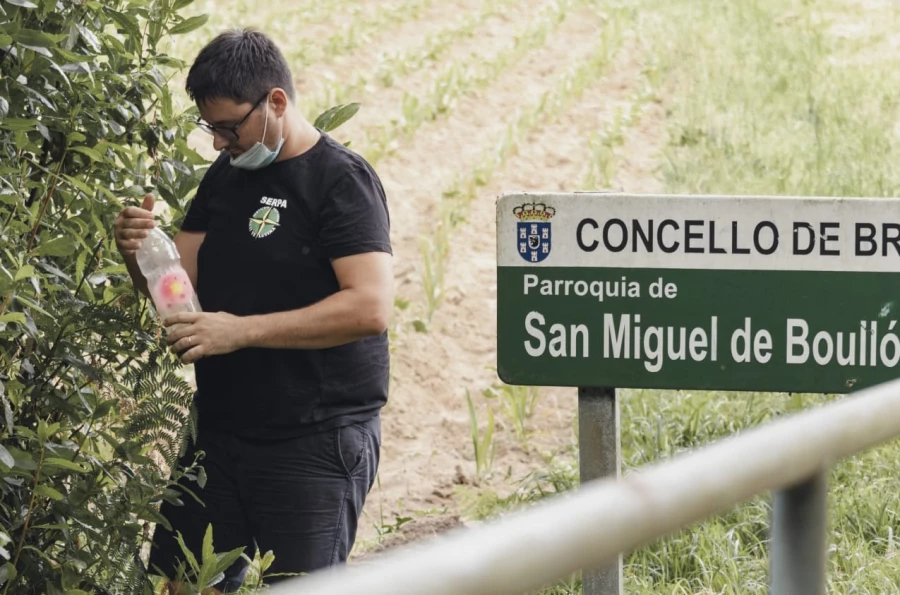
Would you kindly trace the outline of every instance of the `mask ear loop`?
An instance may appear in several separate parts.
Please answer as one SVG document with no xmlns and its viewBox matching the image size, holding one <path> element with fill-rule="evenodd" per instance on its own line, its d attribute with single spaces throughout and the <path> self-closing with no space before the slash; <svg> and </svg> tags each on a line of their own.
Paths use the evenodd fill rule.
<svg viewBox="0 0 900 595">
<path fill-rule="evenodd" d="M 282 117 L 281 120 L 281 130 L 279 136 L 279 142 L 280 142 L 284 141 L 284 117 Z"/>
<path fill-rule="evenodd" d="M 261 141 L 260 141 L 264 146 L 265 144 L 265 135 L 267 130 L 268 116 L 268 100 L 266 103 L 266 114 L 265 118 L 264 129 Z"/>
</svg>

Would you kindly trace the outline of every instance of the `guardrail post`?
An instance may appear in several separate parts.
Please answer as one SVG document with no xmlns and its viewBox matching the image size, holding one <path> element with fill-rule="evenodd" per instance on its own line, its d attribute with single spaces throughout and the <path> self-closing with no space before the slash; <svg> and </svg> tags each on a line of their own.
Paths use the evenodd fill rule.
<svg viewBox="0 0 900 595">
<path fill-rule="evenodd" d="M 578 387 L 579 441 L 579 455 L 580 479 L 582 483 L 609 476 L 618 478 L 620 473 L 620 419 L 615 387 Z M 583 595 L 621 595 L 623 581 L 621 553 L 616 562 L 602 567 L 586 569 L 582 570 Z"/>
<path fill-rule="evenodd" d="M 770 565 L 771 577 L 771 595 L 825 595 L 826 546 L 827 532 L 827 484 L 826 471 L 821 471 L 805 482 L 774 494 L 771 529 Z"/>
</svg>

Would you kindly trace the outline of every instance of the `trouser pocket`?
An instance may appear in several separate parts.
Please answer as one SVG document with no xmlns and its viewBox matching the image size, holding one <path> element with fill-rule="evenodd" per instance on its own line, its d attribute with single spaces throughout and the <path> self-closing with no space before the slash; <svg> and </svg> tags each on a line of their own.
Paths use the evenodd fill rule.
<svg viewBox="0 0 900 595">
<path fill-rule="evenodd" d="M 371 439 L 369 432 L 364 423 L 358 423 L 338 428 L 335 432 L 336 449 L 340 464 L 348 477 L 353 476 L 366 461 Z"/>
</svg>

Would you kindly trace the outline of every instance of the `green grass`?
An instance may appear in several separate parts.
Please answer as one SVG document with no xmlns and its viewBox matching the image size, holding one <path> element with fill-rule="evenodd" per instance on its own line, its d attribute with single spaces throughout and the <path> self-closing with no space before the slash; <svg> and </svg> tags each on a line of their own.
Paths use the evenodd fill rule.
<svg viewBox="0 0 900 595">
<path fill-rule="evenodd" d="M 769 565 L 768 548 L 771 494 L 763 494 L 720 515 L 666 537 L 626 555 L 624 563 L 625 591 L 630 594 L 657 594 L 720 593 L 726 594 L 767 593 Z M 900 459 L 900 444 L 893 443 L 839 463 L 830 473 L 828 593 L 900 593 L 900 544 L 896 535 L 900 529 L 900 478 L 896 472 L 896 461 Z M 705 445 L 784 414 L 818 406 L 835 397 L 815 395 L 665 391 L 620 391 L 622 430 L 623 471 L 625 475 L 641 467 Z M 573 489 L 578 483 L 577 452 L 574 445 L 546 461 L 541 469 L 518 481 L 512 494 L 502 497 L 490 489 L 459 488 L 461 507 L 470 519 L 492 518 Z M 544 595 L 581 592 L 577 576 L 540 592 Z"/>
<path fill-rule="evenodd" d="M 602 128 L 592 134 L 589 143 L 590 162 L 587 172 L 578 188 L 586 190 L 609 189 L 616 171 L 617 161 L 617 151 L 624 142 L 627 131 L 636 124 L 642 111 L 651 97 L 646 87 L 642 84 L 632 95 L 627 102 L 627 108 L 616 110 L 613 119 Z"/>
<path fill-rule="evenodd" d="M 834 26 L 861 18 L 862 8 L 844 8 L 836 1 L 806 6 L 800 3 L 744 0 L 727 4 L 676 2 L 662 8 L 666 19 L 657 50 L 672 98 L 668 123 L 670 139 L 665 176 L 670 190 L 679 192 L 784 194 L 838 196 L 895 196 L 900 186 L 900 173 L 890 156 L 896 153 L 900 74 L 895 54 L 889 52 L 877 63 L 861 63 L 853 58 L 860 53 L 859 41 L 843 40 L 832 32 Z M 896 11 L 885 11 L 885 17 L 897 20 Z"/>
<path fill-rule="evenodd" d="M 478 416 L 470 392 L 466 390 L 466 397 L 468 408 L 470 427 L 470 432 L 476 465 L 476 475 L 480 477 L 490 472 L 493 462 L 496 445 L 494 441 L 495 422 L 492 408 L 488 404 L 487 409 L 487 419 L 483 433 L 479 428 Z"/>
<path fill-rule="evenodd" d="M 718 593 L 766 593 L 768 573 L 768 534 L 771 494 L 764 494 L 713 519 L 670 536 L 627 557 L 626 575 L 630 593 L 691 593 L 706 589 Z M 900 485 L 895 466 L 900 454 L 900 445 L 893 443 L 839 463 L 830 473 L 829 518 L 829 593 L 895 593 L 899 591 L 900 565 L 893 536 L 900 525 Z M 684 450 L 695 448 L 788 413 L 818 406 L 834 398 L 825 396 L 748 393 L 705 393 L 633 391 L 623 397 L 623 457 L 627 471 L 653 461 L 664 459 Z"/>
<path fill-rule="evenodd" d="M 517 439 L 524 448 L 528 449 L 528 438 L 531 430 L 528 426 L 528 422 L 535 412 L 540 395 L 538 387 L 506 385 L 508 384 L 498 383 L 486 389 L 481 393 L 488 399 L 494 400 L 505 417 L 511 424 Z"/>
</svg>

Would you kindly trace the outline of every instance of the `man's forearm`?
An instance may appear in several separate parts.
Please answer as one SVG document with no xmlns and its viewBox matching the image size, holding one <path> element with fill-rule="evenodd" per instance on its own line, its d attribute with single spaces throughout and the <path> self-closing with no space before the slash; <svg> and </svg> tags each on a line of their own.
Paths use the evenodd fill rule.
<svg viewBox="0 0 900 595">
<path fill-rule="evenodd" d="M 353 289 L 344 289 L 313 305 L 297 310 L 243 317 L 240 322 L 244 327 L 245 347 L 275 348 L 318 349 L 332 347 L 352 342 L 366 337 L 380 334 L 386 330 L 390 315 L 390 306 L 379 296 Z"/>
</svg>

